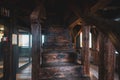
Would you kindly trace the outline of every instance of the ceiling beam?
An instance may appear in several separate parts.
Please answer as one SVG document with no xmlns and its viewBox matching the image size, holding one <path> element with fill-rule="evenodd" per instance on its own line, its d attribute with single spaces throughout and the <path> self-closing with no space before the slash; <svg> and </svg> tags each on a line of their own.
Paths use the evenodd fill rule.
<svg viewBox="0 0 120 80">
<path fill-rule="evenodd" d="M 76 26 L 74 25 L 82 25 L 80 24 L 84 23 L 81 17 L 81 13 L 77 6 L 75 4 L 73 0 L 71 2 L 70 0 L 68 6 L 71 11 L 79 18 L 73 22 L 69 25 L 69 28 L 72 29 Z"/>
<path fill-rule="evenodd" d="M 96 27 L 97 28 L 102 32 L 107 35 L 108 35 L 114 45 L 119 52 L 120 52 L 120 45 L 118 44 L 120 39 L 119 39 L 114 38 L 113 40 L 113 37 L 117 37 L 115 33 L 113 32 L 119 33 L 120 34 L 119 30 L 120 22 L 116 22 L 111 20 L 104 19 L 100 17 L 94 15 L 94 11 L 95 12 L 99 9 L 104 7 L 109 3 L 111 2 L 109 0 L 105 0 L 105 4 L 103 0 L 101 1 L 91 8 L 91 12 L 88 12 L 88 14 L 86 14 L 83 12 L 81 12 L 77 6 L 72 4 L 72 6 L 70 5 L 72 7 L 70 7 L 73 12 L 79 17 L 77 18 L 81 18 L 79 19 L 83 21 L 81 22 L 84 22 L 90 25 L 95 25 Z M 76 23 L 77 23 L 77 21 L 73 23 L 72 22 L 71 26 Z M 112 37 L 111 39 L 111 35 L 112 33 Z"/>
<path fill-rule="evenodd" d="M 81 25 L 81 19 L 79 18 L 73 22 L 69 25 L 69 28 L 72 29 L 76 26 L 74 25 Z"/>
<path fill-rule="evenodd" d="M 37 6 L 33 11 L 30 16 L 31 19 L 34 20 L 39 18 L 40 10 L 40 6 Z"/>
<path fill-rule="evenodd" d="M 34 9 L 30 16 L 31 21 L 32 20 L 34 20 L 38 19 L 38 20 L 42 19 L 46 19 L 46 12 L 44 6 L 42 2 L 38 2 L 38 4 L 36 8 Z"/>
<path fill-rule="evenodd" d="M 109 4 L 112 0 L 100 0 L 92 7 L 91 7 L 90 11 L 91 13 L 95 13 L 97 10 L 102 9 Z"/>
</svg>

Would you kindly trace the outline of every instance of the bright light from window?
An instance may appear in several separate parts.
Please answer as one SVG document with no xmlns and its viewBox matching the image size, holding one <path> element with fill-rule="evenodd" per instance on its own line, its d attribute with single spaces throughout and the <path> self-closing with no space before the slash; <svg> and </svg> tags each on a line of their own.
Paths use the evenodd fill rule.
<svg viewBox="0 0 120 80">
<path fill-rule="evenodd" d="M 115 54 L 119 54 L 116 50 L 115 53 Z"/>
<path fill-rule="evenodd" d="M 113 19 L 116 21 L 120 21 L 120 18 L 115 18 L 117 19 Z"/>
<path fill-rule="evenodd" d="M 19 46 L 24 47 L 29 47 L 29 35 L 19 35 Z"/>
<path fill-rule="evenodd" d="M 0 30 L 3 31 L 4 31 L 4 25 L 1 25 L 0 23 Z"/>
<path fill-rule="evenodd" d="M 89 35 L 89 48 L 92 48 L 92 36 L 90 32 Z"/>
<path fill-rule="evenodd" d="M 92 46 L 92 35 L 93 34 L 89 33 L 89 48 L 93 47 Z M 82 44 L 82 31 L 80 34 L 80 47 L 84 46 Z"/>
<path fill-rule="evenodd" d="M 32 47 L 32 35 L 30 35 L 30 47 Z"/>
<path fill-rule="evenodd" d="M 80 47 L 82 47 L 82 31 L 80 34 Z"/>
<path fill-rule="evenodd" d="M 1 40 L 4 34 L 3 32 L 0 32 L 0 43 L 1 41 Z"/>
<path fill-rule="evenodd" d="M 44 42 L 45 36 L 43 34 L 42 37 L 42 45 Z"/>
</svg>

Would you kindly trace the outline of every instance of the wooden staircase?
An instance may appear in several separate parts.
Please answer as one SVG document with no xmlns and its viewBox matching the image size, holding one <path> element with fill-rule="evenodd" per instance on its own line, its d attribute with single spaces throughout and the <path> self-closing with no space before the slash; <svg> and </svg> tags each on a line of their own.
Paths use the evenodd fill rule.
<svg viewBox="0 0 120 80">
<path fill-rule="evenodd" d="M 89 78 L 87 77 L 83 77 L 82 70 L 82 65 L 77 63 L 76 58 L 77 60 L 77 54 L 76 54 L 74 49 L 72 47 L 71 38 L 70 38 L 68 30 L 62 27 L 50 27 L 47 32 L 48 32 L 46 36 L 46 40 L 45 42 L 43 51 L 42 56 L 43 56 L 42 69 L 40 71 L 40 80 L 89 80 Z"/>
</svg>

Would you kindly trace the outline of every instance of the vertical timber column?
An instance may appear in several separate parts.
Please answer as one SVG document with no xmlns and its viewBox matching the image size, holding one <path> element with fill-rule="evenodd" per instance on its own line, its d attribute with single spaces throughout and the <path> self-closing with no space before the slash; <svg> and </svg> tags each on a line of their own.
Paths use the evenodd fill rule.
<svg viewBox="0 0 120 80">
<path fill-rule="evenodd" d="M 99 61 L 99 80 L 114 80 L 114 55 L 115 57 L 114 51 L 115 51 L 114 47 L 111 42 L 109 38 L 101 33 L 100 34 L 100 46 Z"/>
<path fill-rule="evenodd" d="M 90 60 L 89 59 L 89 36 L 90 26 L 88 26 L 84 25 L 83 27 L 82 25 L 82 46 L 83 44 L 82 51 L 82 57 L 83 71 L 83 75 L 85 76 L 89 76 Z"/>
<path fill-rule="evenodd" d="M 91 54 L 93 55 L 93 64 L 99 65 L 98 64 L 98 57 L 97 44 L 97 38 L 98 38 L 96 34 L 93 33 L 92 40 L 92 46 L 93 50 Z"/>
<path fill-rule="evenodd" d="M 30 63 L 31 54 L 30 56 L 31 52 L 31 36 L 29 32 L 29 61 Z"/>
<path fill-rule="evenodd" d="M 31 24 L 32 36 L 32 80 L 39 80 L 39 76 L 40 64 L 40 59 L 41 49 L 40 51 L 41 47 L 40 49 L 41 41 L 40 40 L 41 26 L 38 20 L 33 20 Z"/>
<path fill-rule="evenodd" d="M 76 36 L 76 49 L 79 49 L 80 47 L 80 34 Z"/>
<path fill-rule="evenodd" d="M 3 46 L 4 60 L 4 66 L 3 73 L 4 71 L 3 80 L 16 80 L 16 74 L 18 66 L 17 63 L 18 65 L 18 50 L 17 43 L 15 44 L 12 43 L 13 41 L 12 37 L 13 33 L 16 34 L 17 37 L 17 30 L 15 20 L 15 16 L 13 15 L 11 19 L 10 17 L 10 20 L 6 23 L 7 27 L 5 29 L 5 33 L 4 37 L 8 38 L 7 39 L 3 41 Z"/>
<path fill-rule="evenodd" d="M 118 61 L 119 59 L 118 64 L 118 70 L 119 80 L 120 80 L 120 53 L 119 51 L 118 58 L 119 56 Z"/>
<path fill-rule="evenodd" d="M 11 79 L 10 75 L 11 77 L 11 71 L 12 67 L 11 69 L 12 63 L 11 65 L 12 62 L 11 61 L 12 57 L 11 59 L 12 53 L 12 48 L 10 48 L 11 46 L 11 42 L 10 38 L 11 40 L 10 34 L 11 36 L 10 31 L 10 30 L 7 26 L 7 28 L 5 28 L 4 34 L 5 32 L 4 37 L 7 37 L 8 39 L 8 41 L 3 41 L 2 44 L 3 44 L 2 47 L 4 55 L 4 67 L 3 71 L 4 75 L 3 76 L 3 80 L 11 80 L 10 77 Z M 7 23 L 7 25 L 8 25 L 8 24 Z M 9 26 L 10 26 L 10 25 L 9 24 Z"/>
</svg>

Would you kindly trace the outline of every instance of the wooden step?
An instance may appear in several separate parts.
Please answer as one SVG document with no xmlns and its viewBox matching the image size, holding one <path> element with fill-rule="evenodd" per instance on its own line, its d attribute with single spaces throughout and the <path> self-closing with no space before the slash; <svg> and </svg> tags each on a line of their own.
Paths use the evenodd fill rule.
<svg viewBox="0 0 120 80">
<path fill-rule="evenodd" d="M 63 67 L 66 66 L 70 66 L 79 65 L 79 66 L 81 65 L 76 62 L 75 61 L 73 65 L 73 63 L 63 62 L 58 62 L 60 63 L 56 62 L 52 62 L 47 64 L 42 64 L 42 67 L 52 67 L 56 66 L 54 67 L 60 66 L 58 67 L 63 66 Z"/>
<path fill-rule="evenodd" d="M 75 62 L 75 60 L 77 57 L 78 56 L 74 53 L 68 53 L 64 52 L 58 53 L 60 52 L 53 52 L 55 53 L 51 52 L 53 53 L 43 53 L 43 64 L 47 63 L 45 64 L 53 62 L 52 63 L 56 62 L 54 63 L 59 62 L 57 63 L 64 62 Z"/>
<path fill-rule="evenodd" d="M 82 77 L 82 67 L 79 65 L 76 65 L 72 66 L 64 66 L 50 67 L 46 67 L 42 68 L 40 75 L 41 80 L 42 79 L 46 79 L 57 78 L 63 78 L 72 76 L 75 77 Z"/>
<path fill-rule="evenodd" d="M 39 79 L 42 80 L 90 80 L 90 78 L 88 77 L 75 77 L 71 76 L 71 77 L 60 78 L 56 78 L 46 79 Z"/>
</svg>

